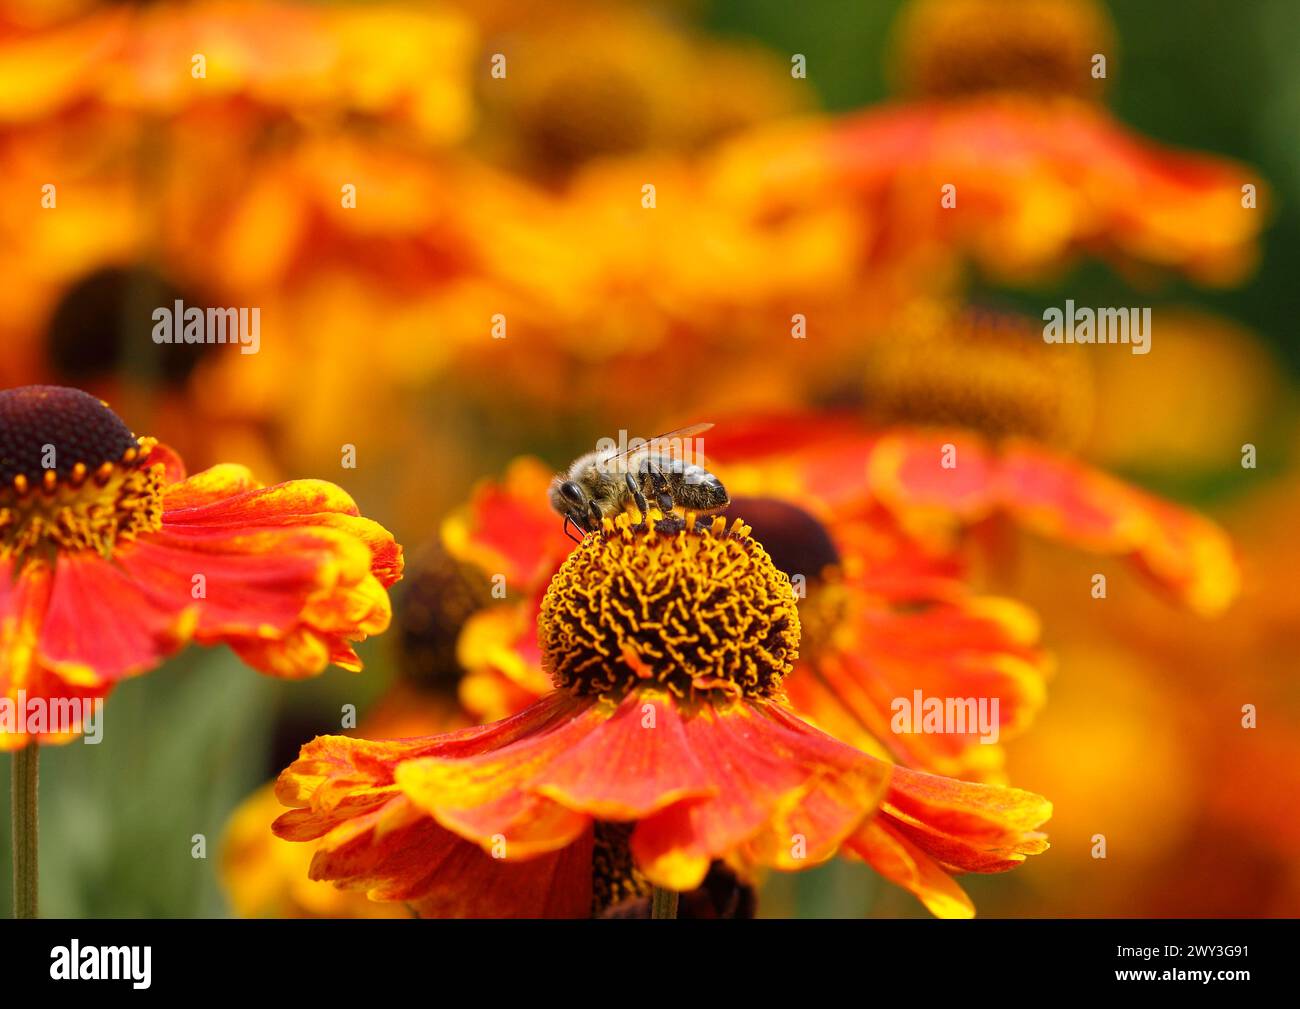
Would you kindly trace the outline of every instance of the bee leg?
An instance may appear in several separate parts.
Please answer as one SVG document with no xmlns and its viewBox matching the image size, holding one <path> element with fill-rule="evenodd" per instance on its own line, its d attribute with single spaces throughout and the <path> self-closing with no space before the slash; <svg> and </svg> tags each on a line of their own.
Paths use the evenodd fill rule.
<svg viewBox="0 0 1300 1009">
<path fill-rule="evenodd" d="M 603 513 L 595 501 L 588 501 L 588 514 L 587 529 L 592 532 L 598 532 L 601 528 L 603 517 Z"/>
<path fill-rule="evenodd" d="M 563 530 L 566 536 L 575 542 L 581 544 L 582 540 L 582 536 L 574 536 L 569 530 L 571 525 L 578 529 L 579 532 L 583 532 L 582 527 L 576 523 L 570 513 L 566 513 L 564 517 L 564 523 Z"/>
<path fill-rule="evenodd" d="M 673 510 L 675 503 L 666 477 L 660 467 L 648 457 L 641 462 L 640 469 L 641 475 L 649 478 L 650 485 L 660 510 L 667 514 Z"/>
<path fill-rule="evenodd" d="M 627 486 L 640 512 L 643 519 L 648 515 L 648 506 L 645 498 L 632 474 L 630 472 L 624 475 Z"/>
</svg>

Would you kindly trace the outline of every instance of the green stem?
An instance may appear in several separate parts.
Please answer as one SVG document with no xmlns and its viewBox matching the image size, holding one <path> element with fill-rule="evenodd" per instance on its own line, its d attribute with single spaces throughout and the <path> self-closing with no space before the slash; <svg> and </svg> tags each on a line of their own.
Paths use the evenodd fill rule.
<svg viewBox="0 0 1300 1009">
<path fill-rule="evenodd" d="M 32 919 L 37 917 L 38 895 L 38 807 L 37 803 L 39 747 L 35 741 L 13 753 L 11 781 L 13 884 L 14 918 L 19 919 Z"/>
<path fill-rule="evenodd" d="M 652 891 L 651 906 L 651 919 L 673 919 L 677 917 L 679 896 L 677 892 L 655 886 Z"/>
</svg>

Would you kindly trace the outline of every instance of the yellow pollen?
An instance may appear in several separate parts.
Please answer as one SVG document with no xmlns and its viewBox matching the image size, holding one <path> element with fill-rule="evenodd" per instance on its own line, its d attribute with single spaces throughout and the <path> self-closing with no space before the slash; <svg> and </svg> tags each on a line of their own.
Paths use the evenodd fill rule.
<svg viewBox="0 0 1300 1009">
<path fill-rule="evenodd" d="M 86 481 L 88 467 L 78 461 L 62 481 L 54 470 L 46 470 L 41 478 L 39 491 L 33 494 L 26 475 L 15 475 L 11 486 L 0 488 L 0 557 L 23 562 L 34 556 L 50 556 L 60 551 L 87 550 L 109 555 L 115 544 L 161 527 L 164 465 L 147 463 L 154 439 L 141 438 L 139 450 L 130 450 L 131 459 L 121 464 L 105 463 L 96 469 L 94 481 Z"/>
<path fill-rule="evenodd" d="M 659 687 L 683 699 L 776 695 L 798 654 L 799 620 L 791 585 L 738 518 L 729 527 L 722 517 L 698 524 L 693 515 L 666 515 L 653 507 L 645 518 L 628 514 L 605 520 L 601 531 L 588 535 L 556 573 L 542 603 L 538 624 L 543 665 L 557 687 L 616 699 L 638 686 Z"/>
</svg>

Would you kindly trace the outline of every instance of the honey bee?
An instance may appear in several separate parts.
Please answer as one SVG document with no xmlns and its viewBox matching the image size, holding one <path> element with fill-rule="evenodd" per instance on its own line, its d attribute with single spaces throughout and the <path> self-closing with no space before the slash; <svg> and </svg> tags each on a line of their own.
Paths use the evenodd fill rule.
<svg viewBox="0 0 1300 1009">
<path fill-rule="evenodd" d="M 731 501 L 719 478 L 690 459 L 679 456 L 683 441 L 714 427 L 708 422 L 672 431 L 646 441 L 636 438 L 627 449 L 601 448 L 581 456 L 551 482 L 548 499 L 556 512 L 564 518 L 564 530 L 571 539 L 580 540 L 568 531 L 571 524 L 586 532 L 599 530 L 603 518 L 617 516 L 634 503 L 643 515 L 647 512 L 647 500 L 653 500 L 666 515 L 677 505 L 695 513 L 708 514 L 723 510 Z"/>
</svg>

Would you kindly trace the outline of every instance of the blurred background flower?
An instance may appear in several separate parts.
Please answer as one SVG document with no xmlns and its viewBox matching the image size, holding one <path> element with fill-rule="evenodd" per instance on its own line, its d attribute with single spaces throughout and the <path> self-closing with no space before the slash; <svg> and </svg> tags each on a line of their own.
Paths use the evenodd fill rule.
<svg viewBox="0 0 1300 1009">
<path fill-rule="evenodd" d="M 769 434 L 770 467 L 733 460 L 733 493 L 801 501 L 845 474 L 845 458 L 807 438 L 827 416 L 860 433 L 902 427 L 1004 463 L 1029 438 L 1064 473 L 1099 470 L 1224 523 L 1241 564 L 1240 601 L 1210 620 L 1150 591 L 1118 556 L 1136 551 L 1205 614 L 1228 602 L 1228 579 L 1167 567 L 1196 537 L 1134 539 L 1130 524 L 1100 556 L 1013 532 L 1017 500 L 969 504 L 986 522 L 941 522 L 875 483 L 915 551 L 954 536 L 962 541 L 965 593 L 1016 598 L 1041 616 L 1037 640 L 1057 672 L 1029 730 L 1004 741 L 1006 775 L 1054 801 L 1053 848 L 1009 876 L 968 886 L 982 914 L 1300 914 L 1287 790 L 1300 746 L 1295 689 L 1283 656 L 1295 635 L 1292 517 L 1300 494 L 1293 276 L 1300 261 L 1300 169 L 1292 129 L 1300 103 L 1300 24 L 1288 0 L 1263 0 L 1244 9 L 1194 0 L 1175 21 L 1156 8 L 1085 0 L 895 0 L 869 5 L 742 0 L 384 3 L 212 0 L 122 6 L 89 0 L 0 0 L 0 335 L 4 386 L 56 382 L 90 390 L 183 454 L 192 470 L 236 458 L 268 481 L 318 475 L 339 485 L 413 552 L 388 635 L 361 646 L 365 675 L 333 673 L 286 691 L 219 651 L 182 653 L 172 674 L 122 683 L 99 748 L 62 747 L 45 758 L 44 910 L 63 915 L 370 913 L 298 892 L 285 875 L 218 884 L 217 866 L 262 865 L 252 794 L 315 734 L 341 732 L 349 715 L 426 734 L 426 693 L 440 717 L 484 720 L 528 702 L 538 687 L 501 641 L 535 645 L 527 614 L 569 546 L 540 496 L 526 516 L 518 504 L 600 436 L 649 435 L 700 419 L 718 421 L 705 446 L 745 437 L 726 418 L 798 415 L 793 444 Z M 923 914 L 918 904 L 862 867 L 842 862 L 764 883 L 760 915 Z M 1043 344 L 1042 311 L 1069 298 L 1080 305 L 1151 306 L 1153 351 Z M 151 311 L 180 299 L 189 307 L 259 306 L 261 347 L 154 344 Z M 470 529 L 521 528 L 530 532 L 476 551 Z M 1105 601 L 1087 593 L 1097 572 L 1109 577 Z M 1242 704 L 1258 706 L 1258 728 L 1241 728 Z M 1107 861 L 1090 857 L 1097 833 L 1111 840 Z"/>
</svg>

